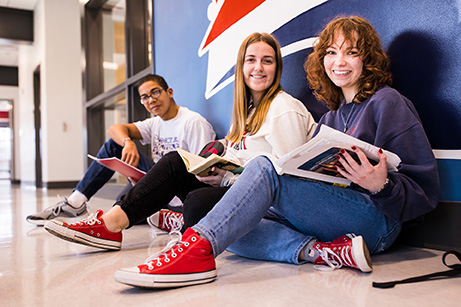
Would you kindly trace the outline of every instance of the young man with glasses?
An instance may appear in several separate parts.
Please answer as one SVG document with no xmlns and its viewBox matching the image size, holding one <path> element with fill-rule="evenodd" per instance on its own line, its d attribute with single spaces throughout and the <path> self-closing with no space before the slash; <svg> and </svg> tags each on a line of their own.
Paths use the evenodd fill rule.
<svg viewBox="0 0 461 307">
<path fill-rule="evenodd" d="M 140 102 L 153 117 L 133 123 L 113 125 L 109 128 L 108 132 L 110 139 L 104 143 L 96 158 L 106 158 L 115 157 L 146 172 L 164 155 L 179 148 L 198 154 L 205 144 L 215 139 L 215 133 L 211 125 L 201 115 L 186 108 L 178 106 L 173 98 L 173 89 L 169 88 L 163 77 L 151 74 L 141 79 L 138 83 L 138 90 L 140 97 Z M 43 226 L 46 221 L 56 218 L 63 220 L 76 218 L 78 220 L 88 215 L 87 203 L 92 196 L 110 180 L 114 172 L 94 161 L 90 166 L 82 179 L 69 197 L 62 200 L 41 212 L 27 216 L 27 221 L 33 224 Z M 151 143 L 152 151 L 152 159 L 139 152 L 133 140 L 139 140 L 143 145 Z M 126 187 L 117 199 L 128 191 Z"/>
</svg>

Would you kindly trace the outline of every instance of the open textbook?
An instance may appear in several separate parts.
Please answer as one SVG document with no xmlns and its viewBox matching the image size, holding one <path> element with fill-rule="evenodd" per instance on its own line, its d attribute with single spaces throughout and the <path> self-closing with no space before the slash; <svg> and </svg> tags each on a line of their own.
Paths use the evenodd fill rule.
<svg viewBox="0 0 461 307">
<path fill-rule="evenodd" d="M 100 159 L 91 155 L 88 154 L 87 156 L 92 159 L 114 171 L 116 171 L 128 178 L 132 178 L 136 181 L 142 180 L 140 179 L 143 178 L 146 173 L 137 168 L 130 165 L 115 157 L 107 158 Z"/>
<path fill-rule="evenodd" d="M 183 160 L 188 172 L 202 177 L 208 176 L 213 174 L 211 168 L 215 166 L 220 168 L 224 170 L 230 171 L 236 173 L 240 173 L 243 169 L 243 167 L 216 154 L 212 154 L 206 158 L 189 152 L 185 150 L 178 148 L 177 151 Z"/>
<path fill-rule="evenodd" d="M 335 165 L 343 168 L 335 156 L 340 155 L 340 149 L 345 149 L 355 160 L 359 161 L 358 157 L 355 153 L 349 149 L 354 145 L 360 148 L 366 155 L 371 163 L 375 165 L 379 160 L 377 152 L 379 148 L 373 145 L 341 132 L 323 124 L 318 134 L 307 143 L 297 148 L 273 162 L 276 171 L 281 175 L 286 174 L 304 178 L 308 180 L 321 181 L 342 186 L 349 186 L 352 182 L 345 178 L 336 170 Z M 397 155 L 389 151 L 383 150 L 387 158 L 388 171 L 397 171 L 397 167 L 401 161 Z"/>
</svg>

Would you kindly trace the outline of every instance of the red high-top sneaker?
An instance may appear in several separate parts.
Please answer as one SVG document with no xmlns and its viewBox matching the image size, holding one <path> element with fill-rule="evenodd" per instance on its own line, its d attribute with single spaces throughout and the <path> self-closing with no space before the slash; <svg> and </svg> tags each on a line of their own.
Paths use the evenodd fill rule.
<svg viewBox="0 0 461 307">
<path fill-rule="evenodd" d="M 217 274 L 216 267 L 210 242 L 198 235 L 193 229 L 189 228 L 183 235 L 178 231 L 173 231 L 171 234 L 177 237 L 172 239 L 163 250 L 147 259 L 145 263 L 136 267 L 121 269 L 116 272 L 114 277 L 116 281 L 122 283 L 134 286 L 150 288 L 160 288 L 179 287 L 200 284 L 210 282 L 217 278 Z"/>
<path fill-rule="evenodd" d="M 163 209 L 153 214 L 147 218 L 147 221 L 150 226 L 159 228 L 160 229 L 165 230 L 169 232 L 173 230 L 181 230 L 182 226 L 184 225 L 184 221 L 182 213 L 178 213 L 167 209 Z"/>
<path fill-rule="evenodd" d="M 356 236 L 353 234 L 347 234 L 331 242 L 326 243 L 317 241 L 312 248 L 319 252 L 319 257 L 313 261 L 317 264 L 327 264 L 330 268 L 335 269 L 345 266 L 351 267 L 362 271 L 363 272 L 372 272 L 372 266 L 369 252 L 362 236 Z"/>
</svg>

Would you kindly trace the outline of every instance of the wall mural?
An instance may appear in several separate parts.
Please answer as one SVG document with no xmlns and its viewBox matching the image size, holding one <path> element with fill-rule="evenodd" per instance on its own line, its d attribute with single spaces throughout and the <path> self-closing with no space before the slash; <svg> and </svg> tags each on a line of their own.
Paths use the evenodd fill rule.
<svg viewBox="0 0 461 307">
<path fill-rule="evenodd" d="M 201 113 L 212 123 L 220 138 L 226 134 L 230 121 L 233 91 L 233 70 L 238 48 L 245 37 L 255 31 L 272 33 L 280 42 L 284 58 L 282 85 L 285 90 L 302 101 L 318 120 L 327 109 L 313 97 L 307 86 L 303 64 L 319 31 L 332 19 L 339 15 L 359 15 L 369 20 L 380 34 L 384 48 L 390 57 L 395 88 L 412 100 L 418 110 L 427 134 L 434 149 L 461 149 L 461 47 L 461 0 L 436 1 L 430 0 L 410 1 L 390 0 L 170 0 L 154 2 L 155 72 L 164 76 L 174 90 L 174 95 L 177 102 Z"/>
</svg>

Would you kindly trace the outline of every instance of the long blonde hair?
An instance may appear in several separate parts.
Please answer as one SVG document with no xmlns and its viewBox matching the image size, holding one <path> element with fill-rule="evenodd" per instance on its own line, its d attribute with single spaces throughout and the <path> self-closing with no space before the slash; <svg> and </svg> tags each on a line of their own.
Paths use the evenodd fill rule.
<svg viewBox="0 0 461 307">
<path fill-rule="evenodd" d="M 229 134 L 226 138 L 232 142 L 238 142 L 242 139 L 244 132 L 248 132 L 252 134 L 256 133 L 261 127 L 264 122 L 266 116 L 269 108 L 273 100 L 282 89 L 280 82 L 283 66 L 279 42 L 270 34 L 266 33 L 253 33 L 244 40 L 240 47 L 235 68 L 234 96 L 232 124 Z M 249 89 L 244 80 L 243 68 L 247 47 L 256 42 L 265 42 L 274 49 L 276 60 L 276 71 L 274 80 L 271 86 L 267 89 L 248 124 L 247 122 L 248 115 L 249 113 L 250 93 Z"/>
</svg>

